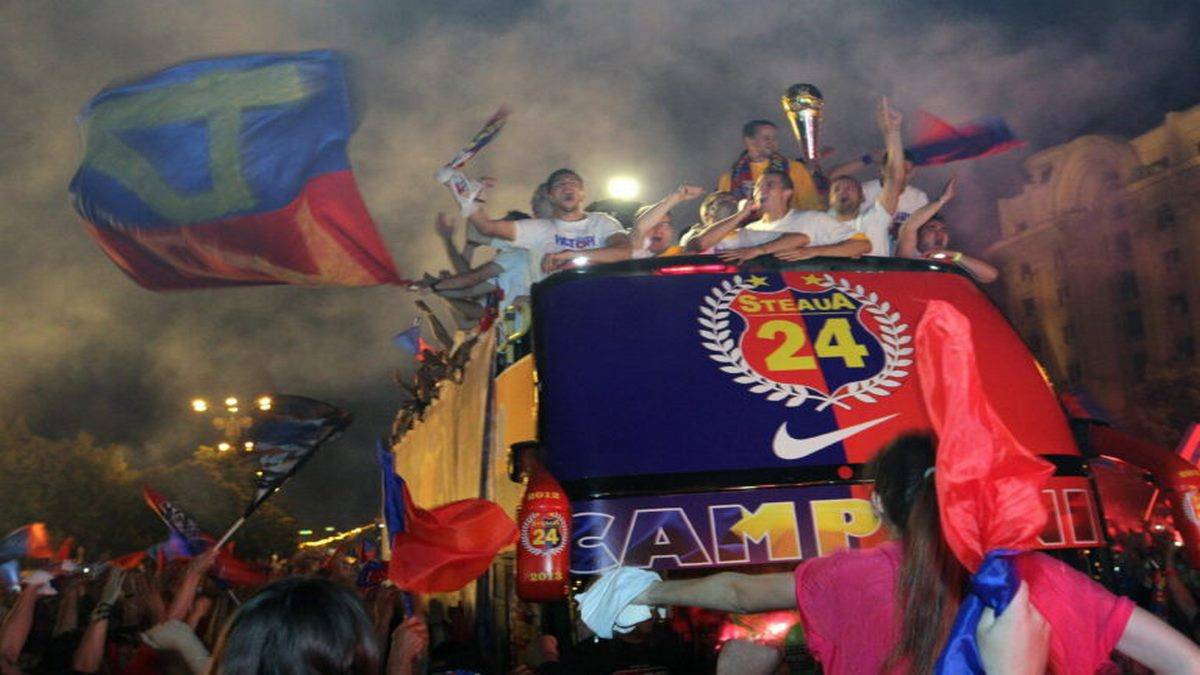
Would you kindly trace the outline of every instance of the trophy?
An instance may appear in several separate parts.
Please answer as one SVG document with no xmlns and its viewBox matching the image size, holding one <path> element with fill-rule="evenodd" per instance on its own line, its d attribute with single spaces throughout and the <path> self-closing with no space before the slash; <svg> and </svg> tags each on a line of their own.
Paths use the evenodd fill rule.
<svg viewBox="0 0 1200 675">
<path fill-rule="evenodd" d="M 805 160 L 811 164 L 819 158 L 819 125 L 823 104 L 823 98 L 820 92 L 814 85 L 801 83 L 790 86 L 781 98 L 781 103 L 791 123 L 793 132 L 800 147 Z"/>
</svg>

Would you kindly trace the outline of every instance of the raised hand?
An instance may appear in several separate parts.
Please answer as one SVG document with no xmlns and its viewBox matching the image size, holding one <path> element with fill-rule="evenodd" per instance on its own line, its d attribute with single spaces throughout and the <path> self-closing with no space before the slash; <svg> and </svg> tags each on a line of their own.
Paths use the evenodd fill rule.
<svg viewBox="0 0 1200 675">
<path fill-rule="evenodd" d="M 938 201 L 943 205 L 951 201 L 955 198 L 956 194 L 957 176 L 952 176 L 947 182 L 942 194 Z"/>
<path fill-rule="evenodd" d="M 891 107 L 887 96 L 881 98 L 877 111 L 877 123 L 881 131 L 885 136 L 890 133 L 899 133 L 901 128 L 903 117 L 899 111 Z"/>
<path fill-rule="evenodd" d="M 672 193 L 672 197 L 678 202 L 686 201 L 700 197 L 706 192 L 703 187 L 691 184 L 682 184 Z"/>
</svg>

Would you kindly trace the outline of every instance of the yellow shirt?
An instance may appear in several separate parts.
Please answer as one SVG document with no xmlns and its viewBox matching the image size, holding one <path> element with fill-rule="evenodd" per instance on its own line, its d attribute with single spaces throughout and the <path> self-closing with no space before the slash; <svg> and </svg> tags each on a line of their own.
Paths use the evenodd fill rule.
<svg viewBox="0 0 1200 675">
<path fill-rule="evenodd" d="M 790 205 L 793 209 L 802 210 L 824 210 L 825 207 L 813 181 L 803 164 L 792 159 L 789 163 L 789 174 L 794 185 L 794 190 Z M 756 181 L 768 167 L 769 160 L 750 163 L 752 177 Z M 729 191 L 731 187 L 731 173 L 727 171 L 720 176 L 717 187 L 718 191 Z"/>
</svg>

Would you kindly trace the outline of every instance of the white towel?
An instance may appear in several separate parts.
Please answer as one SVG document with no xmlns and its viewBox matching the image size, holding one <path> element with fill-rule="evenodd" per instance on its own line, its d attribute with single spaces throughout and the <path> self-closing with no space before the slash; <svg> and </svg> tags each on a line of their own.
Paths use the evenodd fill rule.
<svg viewBox="0 0 1200 675">
<path fill-rule="evenodd" d="M 653 617 L 653 607 L 631 602 L 647 588 L 661 579 L 658 573 L 642 569 L 627 567 L 619 567 L 604 573 L 587 591 L 574 596 L 579 605 L 581 619 L 599 638 L 612 639 L 613 632 L 626 633 L 632 631 L 635 625 Z M 665 609 L 657 608 L 660 617 L 665 617 Z"/>
</svg>

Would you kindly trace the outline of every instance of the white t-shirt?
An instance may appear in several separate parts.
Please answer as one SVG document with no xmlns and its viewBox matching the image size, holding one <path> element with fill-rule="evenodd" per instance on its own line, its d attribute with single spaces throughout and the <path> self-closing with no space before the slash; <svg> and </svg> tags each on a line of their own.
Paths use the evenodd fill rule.
<svg viewBox="0 0 1200 675">
<path fill-rule="evenodd" d="M 503 291 L 503 305 L 510 305 L 516 298 L 529 295 L 532 282 L 532 269 L 529 251 L 513 247 L 507 242 L 499 240 L 493 240 L 491 244 L 497 251 L 496 256 L 490 261 L 504 269 L 494 280 L 495 285 Z"/>
<path fill-rule="evenodd" d="M 803 233 L 810 237 L 810 246 L 825 246 L 839 243 L 856 235 L 856 230 L 847 223 L 843 223 L 823 212 L 810 210 L 800 211 L 792 209 L 780 219 L 768 222 L 756 221 L 748 224 L 718 242 L 714 249 L 717 251 L 746 248 L 766 244 L 787 233 Z"/>
<path fill-rule="evenodd" d="M 891 256 L 893 252 L 893 245 L 890 234 L 890 230 L 893 219 L 878 202 L 874 201 L 866 208 L 862 210 L 856 218 L 850 221 L 839 221 L 850 226 L 857 232 L 864 234 L 870 240 L 872 248 L 866 255 L 879 256 Z M 836 218 L 836 213 L 830 210 L 829 215 Z"/>
<path fill-rule="evenodd" d="M 624 231 L 616 219 L 606 214 L 590 212 L 583 219 L 576 221 L 566 221 L 559 219 L 529 219 L 514 222 L 515 238 L 510 244 L 513 248 L 527 249 L 533 281 L 539 281 L 545 276 L 541 271 L 541 260 L 546 254 L 567 250 L 581 251 L 606 247 L 608 237 Z"/>
<path fill-rule="evenodd" d="M 907 185 L 899 197 L 896 212 L 893 216 L 893 221 L 897 224 L 901 224 L 913 213 L 930 202 L 926 193 L 922 190 L 911 185 Z M 882 190 L 881 182 L 877 179 L 862 183 L 862 189 L 864 200 L 859 211 L 864 212 L 873 206 Z"/>
</svg>

